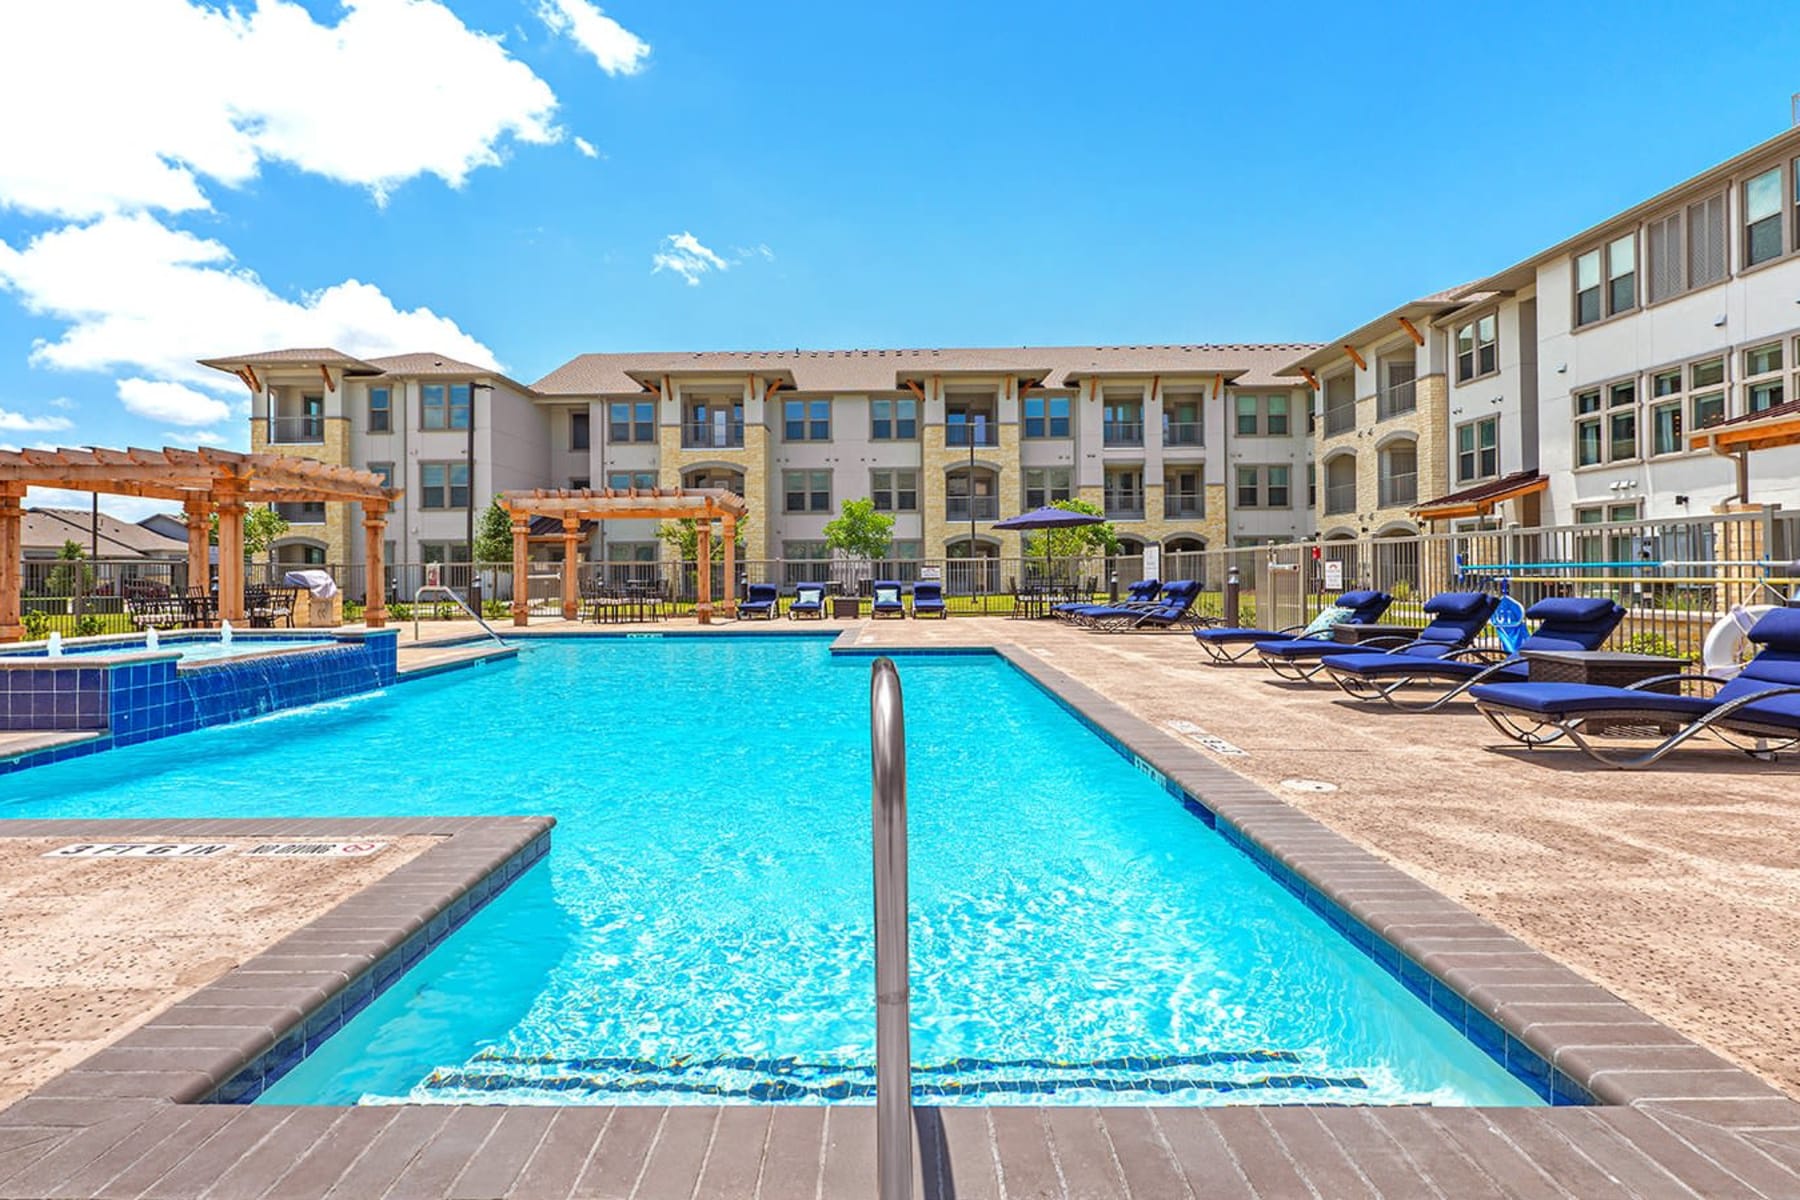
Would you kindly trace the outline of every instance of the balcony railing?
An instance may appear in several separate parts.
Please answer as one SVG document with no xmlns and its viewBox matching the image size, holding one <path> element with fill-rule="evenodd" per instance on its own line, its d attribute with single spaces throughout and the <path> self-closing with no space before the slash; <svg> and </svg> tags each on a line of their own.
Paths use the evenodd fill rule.
<svg viewBox="0 0 1800 1200">
<path fill-rule="evenodd" d="M 1108 421 L 1103 424 L 1103 445 L 1108 446 L 1143 446 L 1143 422 Z"/>
<path fill-rule="evenodd" d="M 1168 447 L 1183 446 L 1199 447 L 1204 445 L 1204 425 L 1200 422 L 1171 422 L 1164 425 L 1163 444 Z"/>
<path fill-rule="evenodd" d="M 1110 520 L 1142 520 L 1145 516 L 1145 503 L 1143 494 L 1112 494 L 1104 497 L 1103 506 L 1106 517 Z"/>
<path fill-rule="evenodd" d="M 309 524 L 322 524 L 325 520 L 325 507 L 322 503 L 304 502 L 278 502 L 273 507 L 277 514 L 292 525 Z"/>
<path fill-rule="evenodd" d="M 1400 505 L 1409 505 L 1417 501 L 1417 472 L 1396 472 L 1384 476 L 1379 480 L 1380 501 L 1382 508 Z"/>
<path fill-rule="evenodd" d="M 998 446 L 998 428 L 991 422 L 985 421 L 973 424 L 952 423 L 946 424 L 946 445 L 951 447 L 990 446 Z"/>
<path fill-rule="evenodd" d="M 1407 380 L 1390 385 L 1378 394 L 1378 420 L 1383 420 L 1416 410 L 1416 380 Z"/>
<path fill-rule="evenodd" d="M 963 496 L 948 496 L 946 500 L 946 520 L 951 522 L 975 520 L 998 520 L 998 498 L 990 496 L 967 497 Z"/>
<path fill-rule="evenodd" d="M 1204 517 L 1204 498 L 1202 493 L 1185 494 L 1177 493 L 1166 493 L 1164 499 L 1164 518 L 1189 518 L 1198 519 Z"/>
<path fill-rule="evenodd" d="M 1356 424 L 1355 404 L 1351 403 L 1327 408 L 1325 412 L 1325 431 L 1327 437 L 1353 430 Z"/>
<path fill-rule="evenodd" d="M 682 447 L 687 448 L 741 448 L 744 444 L 744 427 L 741 421 L 727 426 L 709 422 L 690 422 L 682 426 Z"/>
<path fill-rule="evenodd" d="M 324 418 L 320 416 L 296 416 L 292 417 L 273 417 L 268 419 L 268 441 L 272 444 L 316 444 L 324 442 Z"/>
<path fill-rule="evenodd" d="M 1353 481 L 1348 483 L 1328 484 L 1325 489 L 1325 514 L 1332 515 L 1350 513 L 1356 510 L 1357 484 Z"/>
</svg>

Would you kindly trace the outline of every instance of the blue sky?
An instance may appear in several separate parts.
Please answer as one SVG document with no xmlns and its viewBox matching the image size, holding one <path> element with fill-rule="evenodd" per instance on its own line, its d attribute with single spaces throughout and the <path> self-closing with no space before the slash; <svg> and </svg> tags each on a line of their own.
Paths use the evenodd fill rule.
<svg viewBox="0 0 1800 1200">
<path fill-rule="evenodd" d="M 1391 304 L 1503 266 L 1782 130 L 1799 77 L 1800 25 L 1789 4 L 1535 3 L 1385 14 L 1346 4 L 1197 5 L 723 3 L 566 0 L 247 0 L 234 15 L 194 0 L 41 0 L 8 7 L 0 34 L 0 108 L 34 117 L 0 124 L 0 444 L 245 444 L 242 388 L 190 366 L 195 356 L 328 340 L 356 353 L 428 348 L 492 359 L 528 382 L 579 351 L 675 348 L 1312 340 L 1336 335 Z"/>
</svg>

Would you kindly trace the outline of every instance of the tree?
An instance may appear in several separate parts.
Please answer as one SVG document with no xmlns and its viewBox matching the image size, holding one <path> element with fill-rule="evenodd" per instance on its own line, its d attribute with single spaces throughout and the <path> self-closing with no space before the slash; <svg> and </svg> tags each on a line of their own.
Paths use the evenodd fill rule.
<svg viewBox="0 0 1800 1200">
<path fill-rule="evenodd" d="M 78 590 L 84 594 L 93 591 L 95 576 L 93 568 L 83 562 L 86 556 L 80 544 L 73 540 L 65 540 L 57 556 L 57 564 L 48 574 L 45 586 L 45 595 L 59 597 L 76 595 Z"/>
<path fill-rule="evenodd" d="M 509 564 L 512 560 L 512 524 L 510 512 L 495 498 L 478 520 L 473 559 L 478 563 Z"/>
<path fill-rule="evenodd" d="M 830 548 L 869 561 L 885 558 L 891 546 L 894 517 L 876 510 L 871 498 L 843 500 L 840 515 L 824 526 L 825 541 Z"/>
<path fill-rule="evenodd" d="M 698 554 L 698 522 L 692 518 L 682 518 L 672 521 L 666 521 L 657 529 L 656 537 L 676 551 L 677 558 L 682 561 L 696 561 Z M 711 541 L 711 557 L 715 562 L 723 559 L 723 540 L 721 522 L 714 520 Z M 744 543 L 751 519 L 746 516 L 737 518 L 736 533 L 740 546 Z"/>
<path fill-rule="evenodd" d="M 1097 524 L 1061 529 L 1037 531 L 1027 537 L 1025 544 L 1026 556 L 1044 559 L 1047 566 L 1050 561 L 1078 557 L 1097 551 L 1107 554 L 1115 553 L 1119 545 L 1113 525 L 1109 521 Z M 1054 501 L 1049 507 L 1103 517 L 1103 510 L 1093 503 L 1078 499 Z"/>
<path fill-rule="evenodd" d="M 244 551 L 246 558 L 267 553 L 279 539 L 289 531 L 290 525 L 286 518 L 273 508 L 258 505 L 246 508 L 243 523 L 243 535 Z M 210 518 L 209 529 L 209 543 L 216 546 L 218 542 L 218 516 L 215 512 Z"/>
</svg>

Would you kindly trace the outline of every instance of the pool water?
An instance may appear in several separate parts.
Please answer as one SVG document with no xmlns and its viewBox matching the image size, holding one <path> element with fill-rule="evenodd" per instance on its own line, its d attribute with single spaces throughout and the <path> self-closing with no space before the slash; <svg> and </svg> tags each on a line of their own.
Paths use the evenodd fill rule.
<svg viewBox="0 0 1800 1200">
<path fill-rule="evenodd" d="M 552 853 L 261 1097 L 261 1102 L 816 1103 L 872 1097 L 874 1033 L 867 658 L 829 655 L 827 638 L 561 640 L 525 646 L 517 661 L 36 769 L 0 781 L 0 815 L 81 817 L 551 813 L 559 817 Z M 915 1095 L 927 1103 L 1538 1103 L 1532 1093 L 1021 674 L 990 655 L 901 657 L 908 721 Z"/>
</svg>

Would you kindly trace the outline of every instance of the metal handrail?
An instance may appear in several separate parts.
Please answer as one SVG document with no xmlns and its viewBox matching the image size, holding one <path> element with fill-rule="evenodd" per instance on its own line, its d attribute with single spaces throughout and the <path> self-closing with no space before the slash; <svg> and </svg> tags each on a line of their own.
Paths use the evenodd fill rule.
<svg viewBox="0 0 1800 1200">
<path fill-rule="evenodd" d="M 489 637 L 502 646 L 508 644 L 488 625 L 486 621 L 453 590 L 446 586 L 427 584 L 416 591 L 413 602 L 414 620 L 414 638 L 416 643 L 420 638 L 420 630 L 419 604 L 422 597 L 429 593 L 439 593 L 462 609 L 484 630 Z"/>
<path fill-rule="evenodd" d="M 871 720 L 876 984 L 877 1164 L 878 1200 L 911 1200 L 912 1114 L 910 1083 L 910 1044 L 905 745 L 902 690 L 895 663 L 885 656 L 875 659 L 872 670 L 870 700 Z"/>
</svg>

